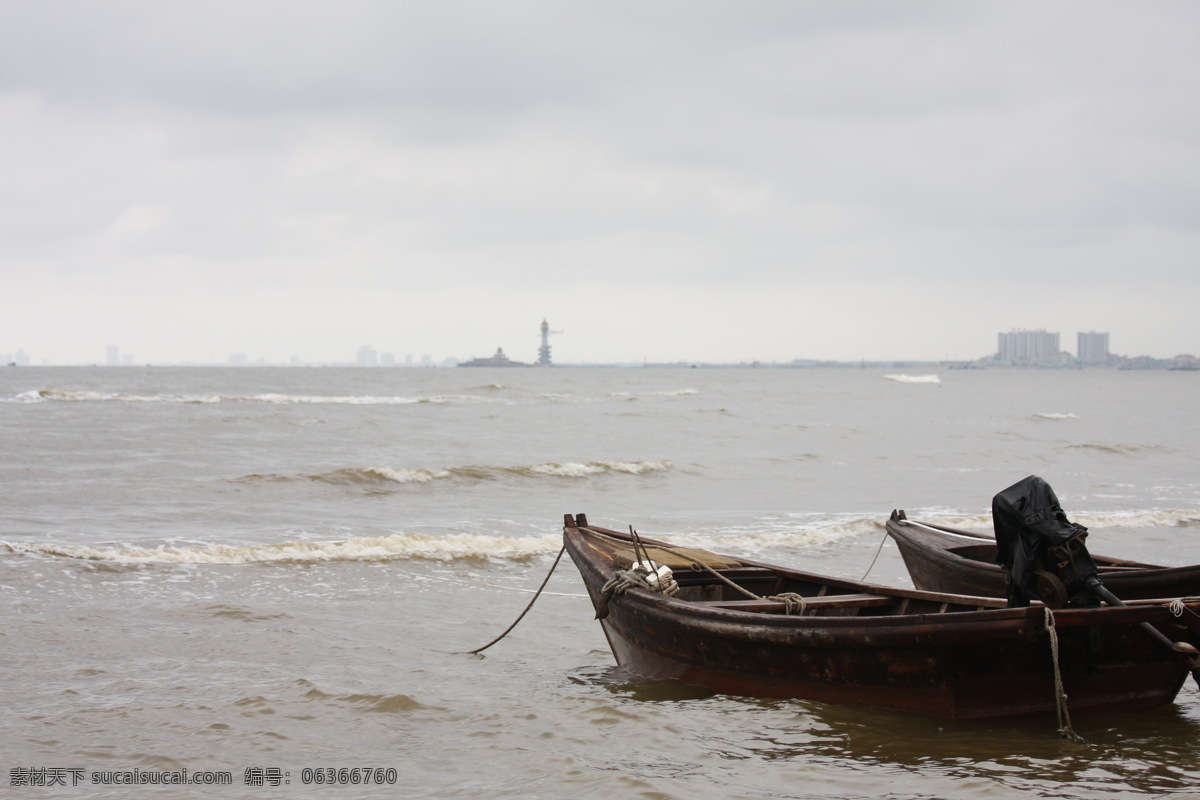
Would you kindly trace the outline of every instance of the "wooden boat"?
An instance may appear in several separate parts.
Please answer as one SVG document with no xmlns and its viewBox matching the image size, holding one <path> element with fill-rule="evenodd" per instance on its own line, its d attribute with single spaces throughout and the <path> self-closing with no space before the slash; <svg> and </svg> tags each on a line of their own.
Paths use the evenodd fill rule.
<svg viewBox="0 0 1200 800">
<path fill-rule="evenodd" d="M 893 511 L 886 524 L 887 533 L 896 542 L 913 583 L 917 588 L 932 591 L 1002 597 L 1006 597 L 1006 585 L 1002 568 L 996 563 L 997 547 L 995 539 L 980 533 L 908 519 L 903 511 Z M 1200 565 L 1169 567 L 1092 555 L 1100 581 L 1115 595 L 1123 600 L 1162 598 L 1167 599 L 1200 595 Z"/>
<path fill-rule="evenodd" d="M 1006 608 L 1002 599 L 892 588 L 823 576 L 695 549 L 688 549 L 589 525 L 583 514 L 564 517 L 564 546 L 579 570 L 618 664 L 633 674 L 649 679 L 675 679 L 723 693 L 760 697 L 808 699 L 832 703 L 856 703 L 958 719 L 1007 717 L 1059 710 L 1065 701 L 1070 712 L 1140 710 L 1172 702 L 1195 663 L 1148 635 L 1137 623 L 1148 622 L 1172 641 L 1200 644 L 1200 601 L 1186 603 L 1179 618 L 1162 603 L 1134 602 L 1122 607 L 1053 610 L 1051 631 L 1046 607 Z M 655 580 L 631 568 L 648 560 L 673 571 L 665 586 L 674 596 L 653 589 Z"/>
</svg>

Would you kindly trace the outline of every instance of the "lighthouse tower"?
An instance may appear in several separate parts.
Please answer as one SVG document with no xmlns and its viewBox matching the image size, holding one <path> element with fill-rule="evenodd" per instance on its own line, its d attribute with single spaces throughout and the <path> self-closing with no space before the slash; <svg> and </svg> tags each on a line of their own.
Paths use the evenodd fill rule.
<svg viewBox="0 0 1200 800">
<path fill-rule="evenodd" d="M 550 330 L 547 320 L 543 319 L 541 326 L 541 345 L 539 349 L 539 355 L 537 363 L 538 366 L 551 366 L 551 349 L 549 343 L 549 336 Z"/>
</svg>

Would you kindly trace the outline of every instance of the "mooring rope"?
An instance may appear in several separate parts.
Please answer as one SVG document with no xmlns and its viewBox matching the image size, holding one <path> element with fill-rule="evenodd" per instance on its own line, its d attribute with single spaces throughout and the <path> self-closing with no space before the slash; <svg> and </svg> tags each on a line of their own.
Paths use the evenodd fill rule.
<svg viewBox="0 0 1200 800">
<path fill-rule="evenodd" d="M 1058 718 L 1058 732 L 1060 736 L 1075 742 L 1084 741 L 1073 731 L 1070 720 L 1068 705 L 1068 699 L 1062 679 L 1060 665 L 1059 642 L 1052 609 L 1048 606 L 1044 606 L 1045 620 L 1045 628 L 1050 637 L 1056 696 L 1056 710 Z"/>
<path fill-rule="evenodd" d="M 489 648 L 501 640 L 506 636 L 517 626 L 530 610 L 548 583 L 566 549 L 565 543 L 561 548 L 543 582 L 526 607 L 517 618 L 504 632 L 487 644 L 474 650 L 466 652 L 468 654 L 478 654 Z"/>
<path fill-rule="evenodd" d="M 865 581 L 873 568 L 888 538 L 888 534 L 886 528 L 885 528 L 878 547 L 872 560 L 866 571 L 860 580 Z"/>
</svg>

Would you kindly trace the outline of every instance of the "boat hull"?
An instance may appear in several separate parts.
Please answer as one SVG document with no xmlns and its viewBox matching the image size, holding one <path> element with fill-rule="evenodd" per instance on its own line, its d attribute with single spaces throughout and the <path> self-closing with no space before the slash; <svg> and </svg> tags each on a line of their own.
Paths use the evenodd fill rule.
<svg viewBox="0 0 1200 800">
<path fill-rule="evenodd" d="M 995 561 L 996 545 L 994 540 L 963 531 L 909 521 L 895 511 L 886 524 L 887 533 L 897 545 L 913 583 L 917 588 L 929 591 L 1004 597 L 1008 594 L 1003 571 Z M 1106 588 L 1122 600 L 1176 598 L 1200 595 L 1200 565 L 1169 567 L 1127 562 L 1096 555 L 1099 577 Z"/>
</svg>

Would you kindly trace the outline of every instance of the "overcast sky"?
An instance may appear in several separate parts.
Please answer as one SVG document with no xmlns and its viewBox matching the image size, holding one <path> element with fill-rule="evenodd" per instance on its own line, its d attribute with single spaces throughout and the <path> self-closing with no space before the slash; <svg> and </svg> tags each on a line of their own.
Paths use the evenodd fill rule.
<svg viewBox="0 0 1200 800">
<path fill-rule="evenodd" d="M 1200 353 L 1200 4 L 1188 1 L 948 2 L 562 0 L 558 2 L 300 2 L 296 0 L 103 2 L 0 1 L 0 355 L 24 349 L 33 363 L 102 363 L 112 343 L 141 362 L 226 361 L 233 352 L 268 361 L 350 362 L 362 344 L 397 355 L 471 358 L 502 348 L 515 360 L 535 360 L 541 320 L 549 319 L 556 362 L 839 359 L 973 359 L 996 351 L 998 332 L 1024 328 L 1057 332 L 1070 353 L 1078 331 L 1106 331 L 1119 355 Z"/>
</svg>

